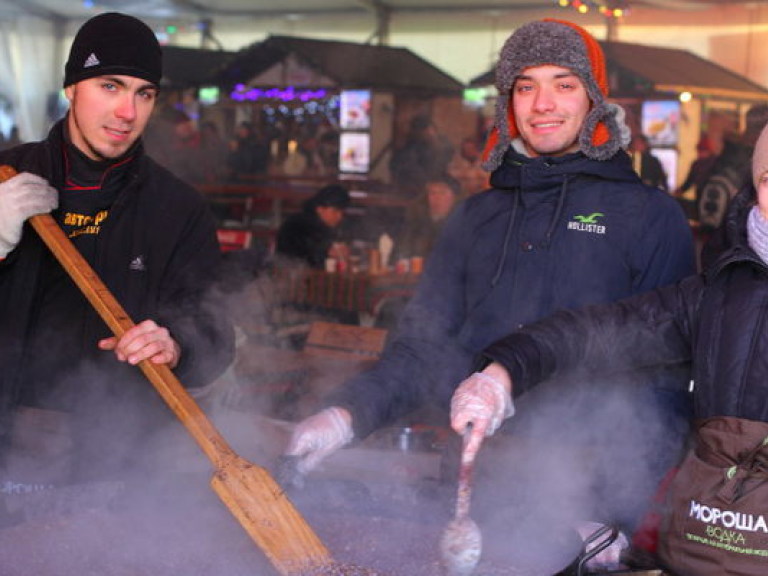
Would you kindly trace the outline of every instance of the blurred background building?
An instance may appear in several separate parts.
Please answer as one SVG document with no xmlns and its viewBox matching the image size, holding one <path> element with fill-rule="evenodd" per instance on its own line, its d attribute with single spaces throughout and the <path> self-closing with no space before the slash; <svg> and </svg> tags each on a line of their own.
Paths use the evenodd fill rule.
<svg viewBox="0 0 768 576">
<path fill-rule="evenodd" d="M 128 4 L 114 0 L 0 0 L 0 138 L 6 143 L 39 139 L 67 108 L 61 89 L 63 65 L 74 32 L 87 18 L 107 10 L 128 11 L 151 24 L 164 47 L 165 59 L 162 98 L 147 140 L 158 158 L 182 125 L 174 119 L 187 118 L 185 141 L 175 143 L 207 160 L 209 166 L 190 177 L 224 206 L 219 216 L 231 226 L 252 230 L 256 222 L 271 231 L 318 186 L 340 180 L 350 183 L 355 203 L 371 192 L 401 193 L 391 175 L 391 158 L 407 144 L 412 123 L 424 120 L 456 156 L 465 148 L 481 148 L 492 113 L 495 94 L 492 65 L 503 42 L 521 23 L 544 17 L 567 19 L 582 25 L 600 39 L 607 55 L 612 97 L 626 108 L 633 131 L 642 132 L 665 170 L 670 192 L 679 189 L 697 155 L 697 145 L 704 137 L 717 155 L 728 135 L 745 132 L 749 108 L 768 102 L 768 53 L 760 48 L 768 38 L 768 1 L 660 0 L 220 0 L 212 4 L 194 0 L 141 0 Z M 245 130 L 264 158 L 256 169 L 244 171 L 233 157 Z M 479 191 L 483 184 L 476 171 L 464 178 L 465 194 Z"/>
</svg>

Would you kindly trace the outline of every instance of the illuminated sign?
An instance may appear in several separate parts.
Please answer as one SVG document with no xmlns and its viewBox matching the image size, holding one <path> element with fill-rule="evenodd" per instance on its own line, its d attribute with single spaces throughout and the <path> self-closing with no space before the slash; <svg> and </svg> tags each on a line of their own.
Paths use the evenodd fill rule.
<svg viewBox="0 0 768 576">
<path fill-rule="evenodd" d="M 237 84 L 230 95 L 231 99 L 237 101 L 254 101 L 266 99 L 271 100 L 279 100 L 285 102 L 299 101 L 304 102 L 325 98 L 327 94 L 326 89 L 310 90 L 297 90 L 293 87 L 264 89 L 246 86 L 242 84 Z"/>
<path fill-rule="evenodd" d="M 212 105 L 218 103 L 219 99 L 219 88 L 215 86 L 208 86 L 199 88 L 198 93 L 198 99 L 201 104 Z"/>
<path fill-rule="evenodd" d="M 468 88 L 463 91 L 463 101 L 465 105 L 473 107 L 480 108 L 484 106 L 488 95 L 488 90 L 481 87 L 479 88 Z"/>
<path fill-rule="evenodd" d="M 366 130 L 370 128 L 371 120 L 370 116 L 371 102 L 371 92 L 368 90 L 346 90 L 341 92 L 340 103 L 340 125 L 343 130 Z"/>
</svg>

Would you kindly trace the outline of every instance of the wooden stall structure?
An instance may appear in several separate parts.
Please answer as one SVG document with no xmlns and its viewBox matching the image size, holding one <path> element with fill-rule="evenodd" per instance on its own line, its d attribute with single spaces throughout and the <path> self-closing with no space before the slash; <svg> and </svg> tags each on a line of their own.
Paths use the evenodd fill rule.
<svg viewBox="0 0 768 576">
<path fill-rule="evenodd" d="M 403 142 L 411 119 L 419 114 L 431 117 L 439 130 L 458 147 L 461 138 L 476 130 L 476 113 L 462 104 L 464 85 L 406 48 L 272 35 L 233 54 L 191 49 L 169 50 L 175 78 L 188 78 L 190 86 L 182 87 L 183 81 L 175 81 L 167 105 L 193 113 L 199 126 L 208 121 L 217 125 L 226 145 L 230 147 L 237 128 L 244 123 L 250 124 L 268 157 L 262 169 L 246 173 L 229 166 L 225 176 L 196 183 L 210 199 L 223 228 L 249 232 L 239 237 L 269 242 L 286 214 L 299 210 L 302 202 L 323 185 L 340 181 L 350 189 L 354 200 L 350 221 L 375 215 L 378 222 L 400 223 L 407 200 L 391 186 L 389 163 L 392 152 Z M 207 67 L 206 73 L 192 71 L 193 66 Z M 383 230 L 371 229 L 370 235 L 378 235 Z"/>
</svg>

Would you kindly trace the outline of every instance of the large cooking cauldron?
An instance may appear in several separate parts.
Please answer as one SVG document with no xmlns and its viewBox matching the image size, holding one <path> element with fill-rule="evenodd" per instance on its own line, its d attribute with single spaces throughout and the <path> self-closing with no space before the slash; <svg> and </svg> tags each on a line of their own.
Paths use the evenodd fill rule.
<svg viewBox="0 0 768 576">
<path fill-rule="evenodd" d="M 0 529 L 0 561 L 3 576 L 179 576 L 246 576 L 274 574 L 272 568 L 255 545 L 198 478 L 189 478 L 163 486 L 129 486 L 106 499 L 102 493 L 89 498 L 88 489 L 101 489 L 92 485 L 70 487 L 61 493 L 64 501 L 52 507 L 53 513 L 47 516 L 39 505 L 29 519 L 16 518 L 17 524 Z M 449 512 L 444 512 L 440 486 L 428 483 L 384 496 L 353 480 L 308 479 L 300 493 L 292 495 L 295 503 L 341 565 L 364 567 L 369 571 L 341 571 L 337 574 L 375 574 L 379 576 L 444 576 L 436 546 Z M 576 563 L 556 559 L 533 567 L 530 563 L 509 563 L 509 554 L 499 554 L 504 541 L 488 546 L 476 572 L 477 576 L 587 576 Z M 55 494 L 48 494 L 49 503 L 56 500 Z M 490 543 L 494 535 L 485 534 Z"/>
<path fill-rule="evenodd" d="M 137 477 L 123 479 L 124 484 L 118 491 L 110 484 L 79 485 L 34 495 L 24 509 L 30 514 L 20 514 L 16 508 L 8 525 L 0 528 L 0 573 L 4 576 L 205 576 L 268 576 L 275 573 L 271 565 L 209 488 L 210 471 L 206 463 L 183 466 L 177 449 L 171 457 Z M 334 471 L 347 470 L 346 477 L 317 474 L 308 477 L 302 490 L 289 493 L 293 501 L 340 565 L 368 567 L 380 576 L 444 576 L 438 553 L 439 538 L 452 513 L 454 486 L 441 481 L 440 438 L 429 432 L 422 434 L 413 429 L 406 440 L 396 431 L 368 454 L 357 454 L 372 466 L 364 469 L 348 449 L 347 460 L 337 460 Z M 569 566 L 581 550 L 581 541 L 572 530 L 528 530 L 524 521 L 518 524 L 530 541 L 549 539 L 550 549 L 559 552 L 547 562 L 515 561 L 506 532 L 484 526 L 487 545 L 475 576 L 551 576 Z M 237 449 L 251 460 L 269 467 L 285 443 L 283 425 L 275 431 L 255 428 L 251 414 L 234 423 L 231 414 L 222 427 Z"/>
</svg>

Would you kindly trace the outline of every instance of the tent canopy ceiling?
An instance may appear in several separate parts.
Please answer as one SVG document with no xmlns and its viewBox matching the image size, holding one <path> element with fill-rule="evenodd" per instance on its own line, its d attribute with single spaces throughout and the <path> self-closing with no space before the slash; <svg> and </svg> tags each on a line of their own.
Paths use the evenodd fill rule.
<svg viewBox="0 0 768 576">
<path fill-rule="evenodd" d="M 128 10 L 135 15 L 146 18 L 174 18 L 187 17 L 216 19 L 221 18 L 263 17 L 284 15 L 359 14 L 367 13 L 386 14 L 459 11 L 464 12 L 507 12 L 517 10 L 531 10 L 552 8 L 554 1 L 550 0 L 261 0 L 257 3 L 252 0 L 217 0 L 213 3 L 202 0 L 134 0 L 128 7 L 124 0 L 98 0 L 94 3 L 77 0 L 0 0 L 0 17 L 30 15 L 59 20 L 83 20 L 102 10 Z M 621 4 L 628 6 L 647 7 L 665 10 L 687 10 L 692 11 L 709 8 L 721 2 L 717 0 L 620 0 Z M 767 0 L 751 0 L 743 2 L 729 2 L 729 4 L 762 4 Z"/>
<path fill-rule="evenodd" d="M 331 78 L 340 86 L 351 88 L 381 88 L 400 91 L 432 92 L 460 94 L 464 85 L 407 49 L 394 47 L 281 36 L 270 36 L 265 41 L 256 43 L 240 51 L 221 71 L 219 78 L 223 83 L 231 85 L 240 82 L 245 82 L 291 54 Z"/>
</svg>

